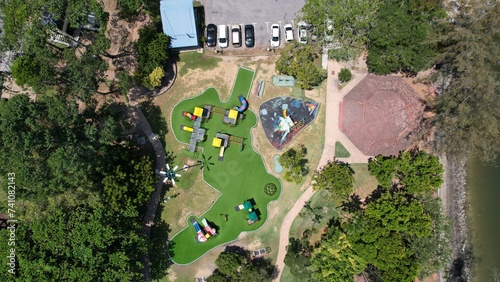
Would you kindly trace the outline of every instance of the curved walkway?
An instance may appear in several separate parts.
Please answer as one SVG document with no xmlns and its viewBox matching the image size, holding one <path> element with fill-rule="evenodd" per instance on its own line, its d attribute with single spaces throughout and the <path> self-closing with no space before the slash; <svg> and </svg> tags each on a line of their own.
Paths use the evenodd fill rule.
<svg viewBox="0 0 500 282">
<path fill-rule="evenodd" d="M 335 142 L 339 140 L 350 153 L 351 157 L 340 159 L 350 163 L 366 163 L 369 157 L 362 154 L 339 128 L 339 104 L 345 94 L 346 94 L 360 81 L 366 76 L 366 72 L 360 72 L 355 74 L 353 80 L 339 91 L 338 86 L 338 81 L 336 77 L 341 68 L 340 64 L 335 61 L 328 61 L 328 67 L 326 107 L 325 130 L 325 143 L 321 158 L 316 169 L 320 169 L 334 158 L 335 148 Z M 294 220 L 298 215 L 307 201 L 314 195 L 315 191 L 310 186 L 299 198 L 284 218 L 280 231 L 280 237 L 276 264 L 279 275 L 273 280 L 279 282 L 285 265 L 284 260 L 286 253 L 286 247 L 289 241 L 289 231 Z"/>
<path fill-rule="evenodd" d="M 151 128 L 139 105 L 136 98 L 140 96 L 140 88 L 134 87 L 128 92 L 130 107 L 130 113 L 133 120 L 142 130 L 146 136 L 147 136 L 155 151 L 156 161 L 156 169 L 160 170 L 165 167 L 165 151 L 157 135 L 153 133 Z M 156 213 L 160 200 L 163 187 L 163 183 L 161 179 L 155 184 L 155 190 L 150 199 L 150 202 L 143 220 L 142 232 L 149 241 L 151 233 L 151 227 L 153 226 Z M 143 272 L 144 281 L 151 282 L 149 253 L 147 252 L 141 259 L 142 264 L 144 265 Z"/>
</svg>

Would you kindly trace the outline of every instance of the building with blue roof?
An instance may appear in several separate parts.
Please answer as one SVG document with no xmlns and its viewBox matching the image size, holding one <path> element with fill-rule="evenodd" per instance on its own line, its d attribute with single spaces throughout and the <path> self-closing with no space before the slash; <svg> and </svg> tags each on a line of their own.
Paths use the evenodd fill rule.
<svg viewBox="0 0 500 282">
<path fill-rule="evenodd" d="M 160 9 L 163 31 L 165 34 L 171 37 L 171 48 L 176 49 L 181 49 L 198 48 L 198 36 L 194 9 L 192 0 L 162 0 L 160 3 Z"/>
</svg>

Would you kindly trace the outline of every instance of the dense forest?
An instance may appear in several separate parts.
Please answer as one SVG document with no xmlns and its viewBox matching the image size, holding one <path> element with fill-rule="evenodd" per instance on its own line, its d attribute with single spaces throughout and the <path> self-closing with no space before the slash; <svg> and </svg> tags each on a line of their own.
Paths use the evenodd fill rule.
<svg viewBox="0 0 500 282">
<path fill-rule="evenodd" d="M 26 94 L 18 95 L 0 103 L 0 164 L 2 192 L 1 212 L 18 222 L 11 221 L 8 229 L 0 229 L 1 263 L 12 271 L 0 272 L 0 281 L 137 281 L 143 279 L 141 257 L 150 249 L 165 248 L 166 242 L 147 241 L 142 232 L 142 220 L 156 181 L 151 149 L 146 146 L 139 146 L 133 137 L 138 133 L 127 105 L 115 98 L 125 93 L 135 84 L 149 84 L 142 77 L 148 77 L 150 69 L 166 61 L 169 38 L 157 32 L 154 25 L 141 31 L 142 39 L 134 45 L 118 54 L 107 53 L 111 43 L 106 36 L 106 26 L 109 16 L 98 1 L 35 1 L 13 0 L 1 2 L 3 28 L 0 43 L 1 50 L 16 53 L 11 68 L 11 74 L 17 84 L 38 94 L 35 102 Z M 106 82 L 105 72 L 109 67 L 109 63 L 126 56 L 140 59 L 135 77 L 118 67 L 118 80 L 108 84 L 110 91 L 98 97 L 99 87 Z M 130 11 L 130 5 L 138 1 L 120 1 L 120 17 L 132 20 L 155 4 Z M 165 276 L 166 252 L 159 261 L 152 257 L 152 279 Z M 53 41 L 55 30 L 65 28 L 69 38 L 79 38 L 74 41 Z M 156 60 L 145 61 L 143 57 L 152 55 L 143 46 L 155 44 L 163 46 L 155 50 Z M 97 19 L 98 24 L 90 28 L 81 28 L 89 21 L 90 15 Z M 163 265 L 163 271 L 156 271 L 156 263 Z"/>
</svg>

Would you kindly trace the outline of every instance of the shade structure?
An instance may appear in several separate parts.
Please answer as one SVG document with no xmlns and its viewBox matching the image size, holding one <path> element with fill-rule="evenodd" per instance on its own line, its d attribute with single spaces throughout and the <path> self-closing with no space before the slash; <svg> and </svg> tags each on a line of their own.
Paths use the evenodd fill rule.
<svg viewBox="0 0 500 282">
<path fill-rule="evenodd" d="M 340 119 L 339 124 L 340 128 L 359 150 L 364 154 L 370 156 L 381 155 L 396 155 L 402 150 L 406 149 L 412 142 L 412 134 L 421 121 L 424 107 L 424 103 L 415 92 L 401 77 L 393 76 L 379 76 L 369 74 L 352 89 L 344 98 L 340 106 Z"/>
<path fill-rule="evenodd" d="M 250 211 L 248 218 L 250 221 L 254 221 L 254 222 L 258 220 L 258 217 L 255 211 L 251 212 Z"/>
<path fill-rule="evenodd" d="M 236 110 L 230 109 L 229 112 L 228 116 L 231 120 L 232 119 L 236 120 L 238 117 L 238 111 Z"/>
<path fill-rule="evenodd" d="M 221 148 L 222 140 L 222 139 L 216 137 L 213 139 L 212 146 L 219 148 L 220 146 Z"/>
<path fill-rule="evenodd" d="M 203 109 L 198 107 L 195 107 L 193 112 L 193 116 L 194 115 L 198 117 L 202 117 L 203 115 Z"/>
</svg>

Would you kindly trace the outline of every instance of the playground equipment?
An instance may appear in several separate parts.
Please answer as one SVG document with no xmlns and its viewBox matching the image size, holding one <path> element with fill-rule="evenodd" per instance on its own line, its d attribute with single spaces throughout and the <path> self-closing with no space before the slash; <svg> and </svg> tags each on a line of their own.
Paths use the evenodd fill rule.
<svg viewBox="0 0 500 282">
<path fill-rule="evenodd" d="M 246 110 L 248 105 L 248 104 L 245 98 L 241 95 L 238 96 L 240 102 L 242 103 L 241 107 L 237 107 L 237 111 L 241 113 L 242 112 Z"/>
<path fill-rule="evenodd" d="M 235 126 L 238 120 L 243 118 L 243 114 L 242 114 L 248 107 L 248 103 L 244 96 L 239 94 L 238 98 L 241 104 L 240 108 L 236 106 L 231 109 L 227 109 L 218 107 L 211 105 L 205 105 L 205 108 L 211 113 L 218 114 L 223 116 L 223 122 L 230 125 Z"/>
<path fill-rule="evenodd" d="M 169 180 L 174 186 L 175 184 L 175 177 L 181 177 L 181 175 L 176 173 L 177 172 L 183 169 L 178 169 L 178 166 L 175 166 L 172 170 L 169 165 L 170 164 L 166 164 L 166 171 L 160 171 L 156 170 L 156 173 L 164 178 L 163 182 L 166 184 Z"/>
<path fill-rule="evenodd" d="M 212 236 L 218 235 L 217 234 L 216 230 L 209 225 L 206 219 L 207 218 L 203 218 L 202 223 L 203 226 L 204 224 L 204 229 L 207 234 L 210 234 Z"/>
<path fill-rule="evenodd" d="M 309 111 L 309 115 L 312 115 L 314 113 L 316 116 L 315 110 L 317 109 L 318 105 L 318 103 L 314 102 L 306 102 L 305 105 L 308 109 Z"/>
<path fill-rule="evenodd" d="M 295 85 L 295 78 L 292 76 L 281 75 L 277 75 L 272 77 L 273 85 L 276 86 L 286 86 L 291 87 Z"/>
<path fill-rule="evenodd" d="M 262 80 L 258 80 L 258 85 L 256 89 L 256 95 L 260 97 L 260 95 L 261 97 L 264 89 L 265 82 Z"/>
<path fill-rule="evenodd" d="M 193 218 L 190 219 L 190 220 L 194 227 L 197 234 L 196 235 L 196 241 L 199 242 L 206 242 L 209 237 L 210 239 L 210 235 L 209 234 L 205 234 L 201 229 L 197 221 Z"/>
<path fill-rule="evenodd" d="M 180 129 L 191 133 L 190 141 L 188 150 L 191 152 L 195 152 L 197 142 L 203 142 L 206 130 L 200 127 L 203 118 L 208 119 L 211 113 L 211 108 L 208 106 L 206 104 L 204 108 L 195 107 L 193 113 L 193 114 L 185 111 L 181 113 L 185 117 L 187 117 L 194 121 L 193 127 L 186 126 L 184 125 L 180 125 Z"/>
<path fill-rule="evenodd" d="M 287 108 L 283 109 L 283 117 L 279 117 L 275 119 L 274 132 L 283 132 L 282 137 L 280 140 L 280 145 L 285 140 L 287 136 L 290 132 L 291 128 L 295 126 L 295 123 L 290 116 L 291 115 L 287 115 Z"/>
<path fill-rule="evenodd" d="M 252 203 L 249 199 L 242 204 L 239 205 L 235 207 L 235 211 L 246 210 L 247 210 L 249 214 L 248 215 L 247 222 L 248 224 L 252 224 L 258 221 L 259 221 L 258 215 L 257 214 L 253 207 Z"/>
<path fill-rule="evenodd" d="M 227 146 L 228 146 L 229 142 L 229 135 L 220 133 L 216 133 L 216 137 L 214 137 L 212 144 L 214 147 L 219 148 L 220 148 L 220 150 L 218 158 L 219 161 L 223 161 L 224 155 L 224 151 Z"/>
<path fill-rule="evenodd" d="M 182 115 L 185 117 L 187 117 L 194 121 L 196 118 L 196 116 L 188 112 L 184 111 L 183 110 Z"/>
<path fill-rule="evenodd" d="M 215 148 L 220 148 L 220 150 L 218 158 L 219 161 L 223 161 L 224 155 L 224 149 L 228 147 L 229 143 L 236 143 L 241 144 L 241 150 L 239 151 L 242 151 L 244 147 L 244 138 L 239 137 L 221 133 L 216 133 L 216 137 L 214 137 L 212 144 Z"/>
<path fill-rule="evenodd" d="M 187 126 L 181 125 L 181 128 L 179 129 L 189 132 L 193 133 L 192 132 L 195 130 L 191 127 L 189 127 Z"/>
</svg>

